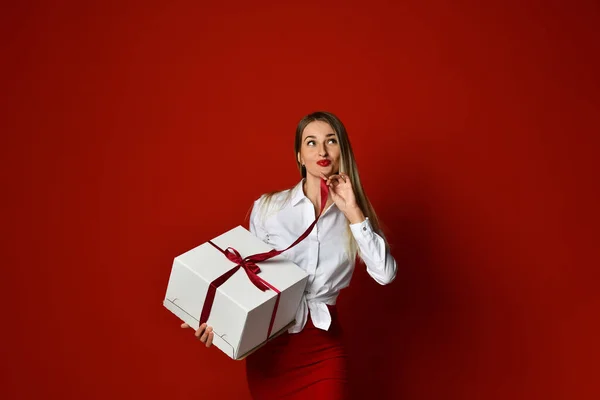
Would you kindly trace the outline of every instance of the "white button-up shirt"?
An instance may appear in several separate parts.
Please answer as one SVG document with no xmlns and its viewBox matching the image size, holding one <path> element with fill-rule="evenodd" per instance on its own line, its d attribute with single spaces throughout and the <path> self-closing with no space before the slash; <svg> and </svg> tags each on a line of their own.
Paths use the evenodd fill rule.
<svg viewBox="0 0 600 400">
<path fill-rule="evenodd" d="M 397 268 L 396 262 L 385 245 L 383 238 L 373 230 L 368 218 L 362 222 L 349 225 L 347 217 L 333 204 L 324 211 L 309 236 L 292 248 L 281 254 L 308 273 L 308 282 L 300 305 L 296 314 L 296 323 L 287 332 L 298 333 L 305 327 L 309 313 L 315 327 L 328 331 L 332 319 L 326 305 L 334 305 L 340 290 L 349 285 L 354 269 L 356 259 L 349 246 L 349 233 L 353 236 L 368 273 L 374 280 L 383 285 L 394 280 Z M 265 208 L 264 195 L 254 202 L 250 217 L 249 227 L 251 232 L 259 238 L 276 249 L 285 249 L 303 234 L 316 217 L 313 203 L 304 195 L 302 179 L 295 187 L 273 195 L 269 204 Z"/>
</svg>

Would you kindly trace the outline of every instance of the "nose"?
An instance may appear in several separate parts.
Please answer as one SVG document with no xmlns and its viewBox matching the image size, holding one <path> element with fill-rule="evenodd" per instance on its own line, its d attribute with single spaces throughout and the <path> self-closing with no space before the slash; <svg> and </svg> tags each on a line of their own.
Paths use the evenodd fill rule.
<svg viewBox="0 0 600 400">
<path fill-rule="evenodd" d="M 323 144 L 321 144 L 319 148 L 319 156 L 323 157 L 327 156 L 327 150 L 325 145 Z"/>
</svg>

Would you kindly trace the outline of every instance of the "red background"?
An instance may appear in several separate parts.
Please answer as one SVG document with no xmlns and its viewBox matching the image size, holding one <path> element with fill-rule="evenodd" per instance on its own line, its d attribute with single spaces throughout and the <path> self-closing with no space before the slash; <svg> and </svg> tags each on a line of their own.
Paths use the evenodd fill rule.
<svg viewBox="0 0 600 400">
<path fill-rule="evenodd" d="M 376 1 L 351 3 L 220 2 L 217 6 L 178 2 L 16 2 L 3 6 L 0 28 L 3 43 L 2 70 L 3 293 L 2 398 L 143 399 L 248 398 L 242 362 L 232 362 L 215 349 L 204 349 L 162 305 L 173 257 L 247 220 L 250 205 L 263 192 L 293 186 L 298 180 L 293 151 L 295 123 L 305 114 L 321 108 L 336 113 L 347 125 L 366 189 L 384 223 L 400 269 L 395 283 L 381 288 L 360 267 L 338 303 L 352 358 L 352 383 L 358 398 L 447 399 L 598 399 L 598 214 L 598 182 L 599 38 L 600 6 L 595 1 L 561 2 L 401 2 Z"/>
</svg>

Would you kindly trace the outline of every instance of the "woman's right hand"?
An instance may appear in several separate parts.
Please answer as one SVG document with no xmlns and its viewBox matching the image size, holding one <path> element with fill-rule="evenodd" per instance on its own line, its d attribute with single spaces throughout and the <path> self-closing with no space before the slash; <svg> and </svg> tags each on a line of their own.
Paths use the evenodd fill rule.
<svg viewBox="0 0 600 400">
<path fill-rule="evenodd" d="M 207 327 L 207 323 L 202 323 L 199 327 L 195 332 L 195 337 L 199 338 L 202 343 L 205 343 L 206 347 L 211 347 L 214 335 L 212 326 Z M 181 324 L 181 328 L 191 328 L 191 326 L 186 323 Z"/>
</svg>

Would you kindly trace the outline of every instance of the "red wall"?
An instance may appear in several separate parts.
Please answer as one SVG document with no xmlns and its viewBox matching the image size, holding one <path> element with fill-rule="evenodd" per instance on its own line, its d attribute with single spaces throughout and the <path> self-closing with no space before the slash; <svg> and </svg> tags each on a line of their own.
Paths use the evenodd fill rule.
<svg viewBox="0 0 600 400">
<path fill-rule="evenodd" d="M 360 268 L 338 303 L 350 350 L 355 398 L 448 399 L 598 399 L 598 307 L 598 170 L 599 100 L 600 8 L 596 1 L 496 4 L 476 2 L 405 2 L 393 6 L 381 1 L 319 5 L 303 1 L 293 5 L 219 2 L 221 6 L 168 2 L 59 2 L 28 1 L 3 6 L 0 28 L 3 42 L 2 87 L 3 276 L 2 385 L 2 398 L 142 399 L 247 398 L 243 362 L 232 362 L 215 349 L 204 349 L 162 305 L 173 257 L 236 225 L 243 224 L 253 200 L 263 192 L 292 186 L 298 180 L 292 148 L 295 123 L 306 113 L 323 108 L 339 115 L 349 130 L 366 189 L 385 224 L 400 268 L 393 285 L 380 287 Z"/>
</svg>

